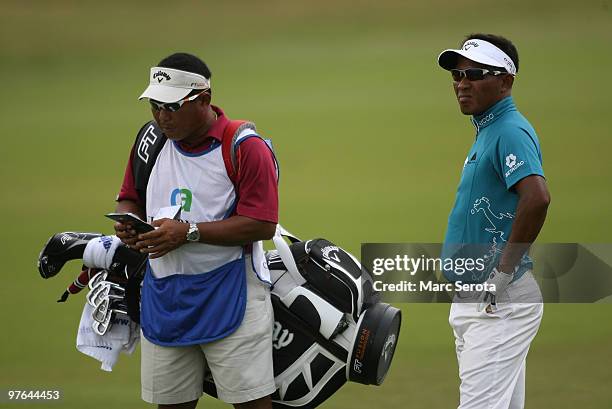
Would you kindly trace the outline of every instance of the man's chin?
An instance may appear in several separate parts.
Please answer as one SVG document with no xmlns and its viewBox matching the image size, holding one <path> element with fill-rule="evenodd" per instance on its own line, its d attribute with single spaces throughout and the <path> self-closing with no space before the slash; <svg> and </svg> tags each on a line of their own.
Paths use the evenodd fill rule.
<svg viewBox="0 0 612 409">
<path fill-rule="evenodd" d="M 178 142 L 185 138 L 184 137 L 176 133 L 174 132 L 176 131 L 164 131 L 164 135 L 170 140 Z"/>
<path fill-rule="evenodd" d="M 475 111 L 474 107 L 469 104 L 465 104 L 459 103 L 459 107 L 461 111 L 464 115 L 474 115 Z"/>
</svg>

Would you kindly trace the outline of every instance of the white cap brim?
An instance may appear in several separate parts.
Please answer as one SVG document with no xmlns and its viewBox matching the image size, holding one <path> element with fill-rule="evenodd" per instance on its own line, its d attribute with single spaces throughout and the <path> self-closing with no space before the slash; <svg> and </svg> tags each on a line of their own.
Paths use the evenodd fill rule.
<svg viewBox="0 0 612 409">
<path fill-rule="evenodd" d="M 190 93 L 192 89 L 178 88 L 155 84 L 150 84 L 140 96 L 139 99 L 147 98 L 164 103 L 171 103 L 179 101 L 184 98 Z"/>
<path fill-rule="evenodd" d="M 458 49 L 447 49 L 440 54 L 438 58 L 438 62 L 441 67 L 447 70 L 455 69 L 457 62 L 458 56 L 462 56 L 472 61 L 483 64 L 495 67 L 502 67 L 499 62 L 481 53 L 475 52 L 466 51 Z"/>
</svg>

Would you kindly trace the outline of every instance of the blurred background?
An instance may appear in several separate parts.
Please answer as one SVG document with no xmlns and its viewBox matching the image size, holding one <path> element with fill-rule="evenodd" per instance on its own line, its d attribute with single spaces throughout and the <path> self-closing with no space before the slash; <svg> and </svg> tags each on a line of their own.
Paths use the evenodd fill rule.
<svg viewBox="0 0 612 409">
<path fill-rule="evenodd" d="M 0 6 L 0 134 L 0 177 L 3 185 L 1 253 L 0 389 L 62 389 L 64 396 L 57 408 L 151 407 L 140 400 L 139 354 L 123 356 L 112 373 L 101 372 L 99 363 L 75 350 L 76 329 L 85 298 L 83 293 L 59 305 L 55 301 L 78 272 L 80 264 L 70 264 L 55 278 L 42 281 L 36 269 L 37 254 L 51 235 L 62 230 L 111 232 L 113 226 L 103 215 L 112 210 L 135 133 L 150 117 L 149 105 L 136 99 L 148 83 L 149 68 L 170 53 L 187 50 L 203 58 L 212 69 L 213 103 L 223 107 L 230 117 L 255 120 L 261 133 L 273 140 L 281 166 L 281 224 L 302 238 L 324 237 L 358 255 L 361 242 L 441 242 L 464 159 L 473 140 L 474 128 L 458 109 L 448 73 L 437 67 L 436 58 L 441 49 L 458 46 L 469 32 L 493 32 L 511 38 L 520 52 L 520 72 L 513 91 L 515 102 L 539 133 L 552 202 L 539 242 L 609 242 L 612 210 L 610 106 L 612 86 L 604 69 L 612 65 L 612 13 L 610 0 L 428 1 L 198 1 L 0 1 Z M 611 305 L 546 305 L 542 326 L 528 357 L 527 408 L 610 408 L 612 349 Z M 458 404 L 458 380 L 453 337 L 447 322 L 449 305 L 403 304 L 404 324 L 393 365 L 382 387 L 348 384 L 322 406 L 328 408 L 453 408 Z M 198 407 L 224 408 L 229 406 L 206 397 Z"/>
</svg>

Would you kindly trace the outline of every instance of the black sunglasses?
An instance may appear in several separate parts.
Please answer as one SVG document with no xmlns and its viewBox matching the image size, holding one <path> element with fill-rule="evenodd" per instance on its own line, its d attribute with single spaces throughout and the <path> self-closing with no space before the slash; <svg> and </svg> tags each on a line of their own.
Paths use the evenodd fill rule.
<svg viewBox="0 0 612 409">
<path fill-rule="evenodd" d="M 192 101 L 196 99 L 200 96 L 209 90 L 205 90 L 201 92 L 173 103 L 163 103 L 150 99 L 149 100 L 151 107 L 154 111 L 164 110 L 172 112 L 178 111 L 185 102 Z"/>
<path fill-rule="evenodd" d="M 486 75 L 490 75 L 497 76 L 503 74 L 507 74 L 507 72 L 503 71 L 490 70 L 481 68 L 469 68 L 464 70 L 458 69 L 451 69 L 450 71 L 454 82 L 459 82 L 464 77 L 471 81 L 476 81 L 483 80 Z"/>
</svg>

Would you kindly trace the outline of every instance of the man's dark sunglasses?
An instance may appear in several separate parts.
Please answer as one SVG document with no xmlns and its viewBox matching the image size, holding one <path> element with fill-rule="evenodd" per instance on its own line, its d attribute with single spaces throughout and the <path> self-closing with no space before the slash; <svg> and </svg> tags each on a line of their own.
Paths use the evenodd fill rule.
<svg viewBox="0 0 612 409">
<path fill-rule="evenodd" d="M 464 70 L 458 69 L 451 69 L 450 71 L 454 82 L 459 82 L 464 77 L 471 81 L 476 81 L 483 80 L 486 75 L 491 75 L 495 76 L 503 74 L 509 74 L 505 71 L 490 70 L 481 68 L 469 68 Z"/>
<path fill-rule="evenodd" d="M 199 93 L 182 99 L 182 100 L 172 103 L 163 103 L 150 99 L 149 100 L 151 107 L 154 111 L 164 110 L 167 111 L 174 112 L 178 111 L 185 102 L 192 101 L 196 99 L 203 94 L 208 92 L 208 90 L 204 90 Z"/>
</svg>

